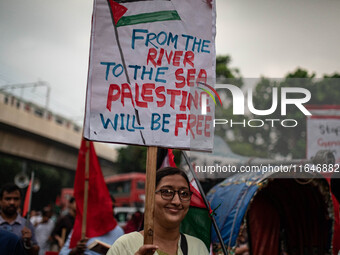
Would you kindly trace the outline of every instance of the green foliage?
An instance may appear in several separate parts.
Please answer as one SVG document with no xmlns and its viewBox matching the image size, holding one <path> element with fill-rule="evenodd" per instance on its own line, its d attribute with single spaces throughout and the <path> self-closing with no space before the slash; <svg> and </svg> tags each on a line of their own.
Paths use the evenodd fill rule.
<svg viewBox="0 0 340 255">
<path fill-rule="evenodd" d="M 217 77 L 230 78 L 235 78 L 233 69 L 231 69 L 227 66 L 229 65 L 231 61 L 231 57 L 229 56 L 217 56 L 216 59 L 216 75 Z"/>
<path fill-rule="evenodd" d="M 45 206 L 49 204 L 54 204 L 56 197 L 60 194 L 61 188 L 66 187 L 72 187 L 74 182 L 74 177 L 75 173 L 73 172 L 62 169 L 58 169 L 30 161 L 26 161 L 26 167 L 24 170 L 23 164 L 24 160 L 9 156 L 5 155 L 0 155 L 0 187 L 7 183 L 14 183 L 14 177 L 23 171 L 27 174 L 30 179 L 31 175 L 31 172 L 34 171 L 35 179 L 39 179 L 40 183 L 40 187 L 39 191 L 33 193 L 32 205 L 31 206 L 32 209 L 41 210 Z M 23 188 L 22 191 L 23 196 L 22 203 L 24 200 L 24 198 L 27 188 Z"/>
<path fill-rule="evenodd" d="M 240 142 L 232 141 L 228 143 L 228 144 L 233 152 L 240 155 L 245 155 L 255 157 L 263 157 L 263 158 L 267 156 L 264 150 L 257 150 L 251 143 L 247 142 Z"/>
<path fill-rule="evenodd" d="M 233 115 L 232 108 L 232 94 L 227 90 L 217 90 L 223 102 L 223 107 L 216 106 L 215 111 L 215 119 L 233 120 L 233 122 L 240 122 L 245 121 L 247 123 L 249 119 L 261 119 L 266 124 L 262 127 L 256 128 L 240 125 L 235 125 L 231 128 L 229 124 L 215 126 L 215 134 L 224 138 L 235 153 L 246 156 L 259 157 L 290 156 L 294 158 L 305 158 L 306 148 L 306 116 L 294 105 L 287 105 L 287 115 L 282 117 L 280 104 L 274 113 L 269 116 L 260 116 L 249 113 L 245 116 L 241 115 Z M 278 80 L 268 79 L 263 77 L 256 83 L 256 87 L 252 90 L 253 94 L 252 100 L 255 109 L 262 110 L 270 109 L 273 102 L 273 88 L 277 88 L 278 98 L 278 102 L 281 102 L 280 94 L 282 87 L 298 87 L 308 89 L 311 93 L 311 98 L 308 104 L 320 105 L 325 104 L 339 104 L 340 92 L 340 74 L 324 75 L 323 79 L 316 79 L 314 73 L 310 73 L 306 70 L 302 68 L 297 68 L 294 72 L 288 73 L 284 79 Z M 244 81 L 237 68 L 230 68 L 231 59 L 230 56 L 217 56 L 216 61 L 216 71 L 217 83 L 228 84 L 232 84 L 243 89 Z M 287 128 L 278 123 L 272 127 L 272 123 L 265 121 L 267 119 L 293 119 L 297 121 L 298 125 L 292 128 Z M 289 99 L 298 98 L 302 95 L 298 93 L 289 93 Z"/>
<path fill-rule="evenodd" d="M 228 79 L 232 79 L 235 85 L 242 86 L 242 81 L 240 72 L 238 68 L 231 68 L 230 65 L 231 61 L 231 57 L 227 55 L 228 56 L 216 56 L 216 77 L 217 83 L 228 83 Z"/>
<path fill-rule="evenodd" d="M 253 98 L 253 102 L 257 109 L 269 109 L 272 104 L 272 91 L 266 89 L 277 87 L 279 96 L 278 100 L 280 103 L 280 92 L 282 87 L 299 87 L 307 89 L 311 92 L 311 99 L 307 104 L 336 104 L 339 102 L 340 90 L 340 82 L 334 79 L 315 79 L 315 74 L 303 69 L 299 68 L 291 73 L 289 73 L 283 81 L 277 82 L 270 81 L 264 78 L 257 85 L 255 94 Z M 281 125 L 277 125 L 274 127 L 268 127 L 269 132 L 265 132 L 264 129 L 259 129 L 258 134 L 265 142 L 261 145 L 255 146 L 262 150 L 266 149 L 268 157 L 277 154 L 284 156 L 290 155 L 294 158 L 305 158 L 306 150 L 306 116 L 294 105 L 287 105 L 287 114 L 284 119 L 295 119 L 298 123 L 297 127 L 290 128 L 284 127 Z M 279 106 L 276 111 L 269 117 L 272 119 L 281 119 L 283 118 Z M 302 95 L 297 93 L 296 94 L 291 93 L 288 98 L 298 98 Z M 272 131 L 276 138 L 272 141 L 268 135 Z M 264 120 L 268 116 L 252 116 L 255 118 Z M 337 77 L 336 73 L 332 78 Z"/>
<path fill-rule="evenodd" d="M 235 121 L 254 119 L 260 119 L 264 121 L 265 125 L 259 128 L 246 127 L 235 125 L 232 129 L 227 125 L 222 125 L 216 128 L 216 134 L 222 135 L 232 131 L 233 139 L 226 139 L 234 152 L 247 156 L 257 156 L 272 157 L 276 155 L 285 156 L 290 156 L 294 158 L 305 158 L 306 150 L 306 116 L 294 105 L 287 105 L 287 114 L 282 116 L 280 104 L 276 109 L 276 111 L 269 116 L 260 116 L 252 114 L 248 114 L 248 116 L 232 116 L 231 111 L 231 104 L 229 109 L 217 109 L 215 114 L 223 114 L 225 119 L 231 118 Z M 285 79 L 281 80 L 273 80 L 262 77 L 254 89 L 252 98 L 255 109 L 261 110 L 270 109 L 273 102 L 273 88 L 277 88 L 278 102 L 281 102 L 280 93 L 282 87 L 298 87 L 308 89 L 311 93 L 311 98 L 308 104 L 338 104 L 340 96 L 340 80 L 335 78 L 340 78 L 339 74 L 334 74 L 330 76 L 325 75 L 323 79 L 316 79 L 314 73 L 310 73 L 306 70 L 299 68 L 292 73 L 288 73 Z M 266 119 L 293 119 L 298 122 L 298 126 L 290 128 L 284 127 L 278 123 L 272 127 L 272 123 L 266 121 Z M 300 98 L 302 94 L 296 93 L 290 93 L 288 98 Z"/>
<path fill-rule="evenodd" d="M 73 187 L 74 181 L 75 172 L 55 168 L 47 166 L 34 164 L 30 164 L 30 173 L 33 169 L 35 172 L 35 177 L 39 179 L 41 184 L 39 192 L 34 193 L 34 197 L 32 201 L 32 208 L 40 209 L 41 210 L 43 206 L 45 206 L 49 204 L 54 205 L 57 196 L 60 194 L 61 188 L 66 187 Z"/>
<path fill-rule="evenodd" d="M 117 161 L 119 170 L 119 172 L 123 173 L 126 172 L 145 172 L 146 170 L 146 160 L 147 148 L 142 146 L 136 146 L 130 145 L 125 147 L 121 147 L 118 151 L 118 157 Z"/>
<path fill-rule="evenodd" d="M 16 159 L 12 158 L 2 155 L 0 155 L 0 183 L 1 187 L 2 185 L 7 183 L 14 182 L 14 178 L 16 174 L 20 172 L 22 168 L 22 163 L 18 160 L 14 160 Z"/>
<path fill-rule="evenodd" d="M 117 162 L 119 171 L 120 173 L 135 172 L 140 172 L 145 173 L 146 171 L 146 163 L 147 151 L 147 147 L 142 146 L 138 146 L 128 145 L 130 146 L 123 147 L 118 150 L 118 158 Z M 181 151 L 179 150 L 174 149 L 173 152 L 176 165 L 179 166 L 180 164 L 181 155 Z"/>
</svg>

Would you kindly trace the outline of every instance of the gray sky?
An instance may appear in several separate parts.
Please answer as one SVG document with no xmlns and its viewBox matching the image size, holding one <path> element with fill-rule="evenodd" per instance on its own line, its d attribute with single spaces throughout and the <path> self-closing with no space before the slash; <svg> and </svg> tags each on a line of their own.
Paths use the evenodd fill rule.
<svg viewBox="0 0 340 255">
<path fill-rule="evenodd" d="M 274 78 L 280 78 L 294 70 L 299 66 L 316 73 L 320 77 L 326 73 L 340 72 L 340 35 L 339 31 L 340 23 L 340 1 L 332 0 L 217 0 L 217 31 L 216 42 L 217 54 L 230 54 L 233 60 L 232 65 L 239 68 L 244 77 L 251 78 L 262 76 Z"/>
<path fill-rule="evenodd" d="M 299 66 L 314 72 L 319 76 L 340 72 L 340 35 L 339 31 L 340 23 L 340 0 L 217 0 L 217 25 L 216 50 L 218 55 L 229 54 L 232 58 L 232 66 L 239 68 L 243 77 L 248 78 L 254 78 L 262 76 L 277 78 L 283 77 L 286 73 L 294 70 Z M 51 95 L 50 106 L 52 110 L 81 122 L 84 110 L 90 35 L 91 18 L 93 5 L 93 0 L 0 0 L 0 85 L 36 82 L 40 80 L 48 82 L 51 87 Z M 45 88 L 38 89 L 25 89 L 23 98 L 29 98 L 44 105 Z"/>
</svg>

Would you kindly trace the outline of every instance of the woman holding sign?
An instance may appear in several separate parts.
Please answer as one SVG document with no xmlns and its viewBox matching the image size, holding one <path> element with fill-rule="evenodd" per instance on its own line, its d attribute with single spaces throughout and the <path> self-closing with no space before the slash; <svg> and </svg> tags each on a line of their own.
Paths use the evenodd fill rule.
<svg viewBox="0 0 340 255">
<path fill-rule="evenodd" d="M 209 253 L 206 247 L 202 241 L 192 236 L 180 233 L 180 225 L 188 211 L 190 203 L 191 195 L 190 187 L 188 178 L 184 172 L 177 168 L 167 167 L 157 171 L 156 176 L 156 184 L 154 214 L 154 239 L 153 244 L 143 245 L 143 241 L 144 235 L 143 231 L 139 232 L 133 232 L 125 235 L 118 239 L 109 250 L 107 255 L 144 255 L 151 251 L 158 255 L 208 255 Z"/>
</svg>

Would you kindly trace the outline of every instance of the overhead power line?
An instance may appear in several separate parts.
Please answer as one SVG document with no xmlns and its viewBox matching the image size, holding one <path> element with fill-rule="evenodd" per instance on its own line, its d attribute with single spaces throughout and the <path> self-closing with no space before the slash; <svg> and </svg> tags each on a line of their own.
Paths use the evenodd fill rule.
<svg viewBox="0 0 340 255">
<path fill-rule="evenodd" d="M 45 103 L 45 107 L 47 111 L 49 107 L 50 95 L 50 91 L 51 89 L 48 83 L 44 81 L 38 81 L 36 82 L 27 83 L 13 84 L 8 84 L 0 87 L 0 91 L 4 91 L 10 89 L 22 89 L 39 87 L 43 86 L 47 88 L 45 99 L 46 97 Z"/>
</svg>

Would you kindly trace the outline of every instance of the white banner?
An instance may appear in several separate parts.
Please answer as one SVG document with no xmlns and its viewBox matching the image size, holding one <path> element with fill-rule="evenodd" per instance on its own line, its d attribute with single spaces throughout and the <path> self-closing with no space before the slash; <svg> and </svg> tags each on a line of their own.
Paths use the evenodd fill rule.
<svg viewBox="0 0 340 255">
<path fill-rule="evenodd" d="M 94 0 L 94 6 L 92 28 L 88 83 L 87 88 L 86 111 L 84 133 L 85 138 L 97 141 L 139 145 L 201 150 L 211 151 L 213 146 L 213 135 L 214 103 L 213 99 L 215 79 L 215 3 L 211 4 L 210 0 L 172 0 L 130 1 Z M 201 113 L 202 106 L 208 111 L 205 115 Z"/>
</svg>

